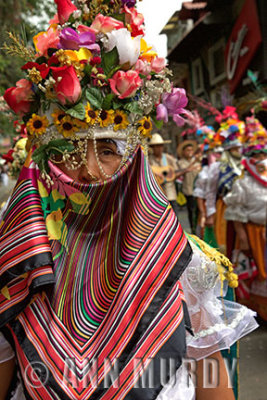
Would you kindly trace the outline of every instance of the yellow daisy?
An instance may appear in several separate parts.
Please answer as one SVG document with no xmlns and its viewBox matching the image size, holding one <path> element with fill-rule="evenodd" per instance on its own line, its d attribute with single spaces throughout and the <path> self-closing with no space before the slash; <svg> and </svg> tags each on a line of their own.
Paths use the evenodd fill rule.
<svg viewBox="0 0 267 400">
<path fill-rule="evenodd" d="M 68 115 L 66 115 L 66 116 L 62 118 L 60 125 L 57 125 L 57 128 L 60 133 L 66 138 L 71 137 L 74 133 L 78 131 L 80 129 L 75 125 L 75 121 Z"/>
<path fill-rule="evenodd" d="M 114 115 L 113 118 L 114 127 L 114 131 L 122 130 L 126 129 L 129 124 L 129 121 L 126 115 L 123 111 L 117 110 Z"/>
<path fill-rule="evenodd" d="M 96 121 L 98 118 L 98 111 L 93 110 L 89 103 L 87 103 L 87 105 L 85 107 L 85 121 L 90 125 L 94 125 Z"/>
<path fill-rule="evenodd" d="M 114 122 L 113 121 L 114 110 L 102 110 L 99 115 L 99 117 L 98 122 L 101 127 L 106 127 Z"/>
<path fill-rule="evenodd" d="M 32 118 L 28 121 L 26 127 L 27 125 L 28 132 L 32 135 L 39 136 L 37 135 L 42 135 L 46 130 L 49 124 L 49 122 L 46 116 L 41 116 L 34 114 L 32 114 Z"/>
<path fill-rule="evenodd" d="M 143 117 L 142 119 L 138 121 L 139 126 L 138 129 L 138 130 L 143 136 L 150 137 L 151 135 L 150 133 L 152 129 L 152 123 L 150 117 Z"/>
<path fill-rule="evenodd" d="M 60 125 L 61 123 L 61 121 L 66 115 L 64 111 L 58 108 L 59 109 L 57 109 L 51 114 L 54 120 L 55 125 Z"/>
</svg>

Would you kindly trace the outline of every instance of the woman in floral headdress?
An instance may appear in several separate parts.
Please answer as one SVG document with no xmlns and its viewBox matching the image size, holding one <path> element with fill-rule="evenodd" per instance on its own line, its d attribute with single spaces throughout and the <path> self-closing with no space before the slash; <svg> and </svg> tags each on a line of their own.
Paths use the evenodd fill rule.
<svg viewBox="0 0 267 400">
<path fill-rule="evenodd" d="M 237 293 L 239 300 L 253 309 L 265 320 L 267 320 L 267 296 L 266 251 L 267 191 L 267 133 L 265 129 L 256 118 L 254 116 L 246 118 L 246 129 L 244 153 L 245 157 L 243 161 L 244 173 L 234 184 L 231 192 L 223 198 L 227 206 L 225 214 L 226 219 L 234 222 L 235 231 L 238 239 L 237 250 L 234 251 L 234 256 L 237 266 L 236 270 L 239 275 L 240 283 Z"/>
<path fill-rule="evenodd" d="M 234 108 L 228 106 L 220 116 L 216 118 L 220 123 L 220 127 L 214 138 L 215 141 L 221 142 L 224 151 L 220 161 L 213 163 L 209 169 L 208 185 L 206 195 L 206 225 L 209 227 L 214 227 L 216 239 L 221 251 L 225 254 L 227 253 L 227 235 L 228 237 L 226 222 L 224 218 L 225 205 L 222 199 L 231 189 L 235 179 L 241 175 L 242 171 L 242 166 L 241 162 L 242 154 L 242 136 L 244 132 L 245 126 L 243 122 L 239 120 Z"/>
<path fill-rule="evenodd" d="M 224 310 L 218 297 L 221 293 L 220 278 L 235 279 L 227 260 L 211 250 L 209 258 L 199 249 L 204 245 L 196 241 L 190 245 L 169 203 L 156 183 L 145 156 L 146 140 L 152 129 L 151 117 L 166 120 L 170 116 L 180 124 L 186 101 L 184 89 L 172 88 L 164 62 L 143 40 L 143 18 L 135 9 L 135 1 L 104 1 L 90 2 L 79 0 L 80 10 L 69 0 L 56 0 L 58 13 L 49 29 L 33 37 L 38 57 L 32 58 L 32 51 L 24 51 L 32 59 L 23 66 L 28 76 L 6 91 L 5 98 L 12 109 L 22 117 L 27 128 L 29 154 L 1 222 L 0 257 L 1 292 L 0 297 L 1 332 L 0 339 L 0 372 L 6 371 L 0 387 L 1 398 L 24 399 L 137 399 L 148 400 L 172 398 L 189 399 L 194 398 L 194 387 L 180 383 L 184 370 L 181 364 L 186 351 L 186 328 L 191 331 L 184 293 L 179 279 L 187 267 L 188 272 L 182 277 L 196 336 L 188 338 L 188 354 L 200 359 L 228 347 L 236 340 L 257 327 L 251 312 L 243 306 L 233 311 L 226 303 Z M 223 399 L 232 399 L 232 390 L 227 388 L 227 376 L 222 360 L 218 357 L 225 380 L 215 390 Z M 147 385 L 144 378 L 151 367 L 154 380 Z M 14 366 L 14 350 L 16 359 L 16 368 L 11 379 Z M 203 271 L 209 272 L 203 284 Z M 167 360 L 167 366 L 162 367 L 162 360 Z M 199 399 L 204 397 L 199 386 Z M 176 376 L 176 382 L 168 381 Z"/>
</svg>

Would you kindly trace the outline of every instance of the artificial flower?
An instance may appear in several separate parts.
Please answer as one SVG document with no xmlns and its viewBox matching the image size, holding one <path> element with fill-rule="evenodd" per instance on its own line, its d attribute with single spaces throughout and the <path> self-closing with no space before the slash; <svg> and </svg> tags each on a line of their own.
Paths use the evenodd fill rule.
<svg viewBox="0 0 267 400">
<path fill-rule="evenodd" d="M 85 118 L 86 122 L 90 124 L 90 125 L 94 125 L 96 121 L 98 118 L 98 111 L 93 110 L 90 104 L 88 102 L 87 105 L 85 107 Z"/>
<path fill-rule="evenodd" d="M 183 108 L 187 105 L 188 101 L 185 90 L 180 88 L 173 88 L 171 93 L 164 93 L 162 96 L 162 104 L 157 105 L 157 120 L 164 120 L 164 122 L 168 122 L 168 115 L 172 116 L 173 120 L 178 126 L 182 126 L 184 123 L 184 119 L 179 114 L 185 114 L 188 112 Z"/>
<path fill-rule="evenodd" d="M 139 35 L 144 35 L 144 31 L 143 31 L 142 27 L 144 23 L 144 18 L 143 14 L 136 12 L 138 11 L 134 8 L 128 8 L 126 4 L 124 7 L 125 16 L 125 20 L 126 24 L 130 27 L 131 32 L 131 36 L 135 37 Z"/>
<path fill-rule="evenodd" d="M 139 57 L 140 53 L 140 45 L 141 35 L 134 38 L 131 37 L 131 33 L 125 28 L 117 30 L 113 30 L 112 32 L 106 34 L 107 37 L 102 39 L 104 46 L 107 51 L 111 51 L 116 46 L 119 56 L 119 62 L 121 65 L 129 63 L 130 66 L 134 65 L 137 61 Z"/>
<path fill-rule="evenodd" d="M 100 49 L 99 45 L 95 43 L 96 39 L 95 34 L 91 32 L 78 33 L 73 29 L 68 27 L 63 29 L 60 34 L 60 45 L 59 43 L 60 48 L 64 49 L 73 50 L 78 50 L 81 48 L 86 48 L 92 51 L 98 52 Z"/>
<path fill-rule="evenodd" d="M 109 79 L 110 86 L 113 92 L 121 99 L 132 97 L 134 96 L 136 92 L 142 84 L 142 81 L 137 71 L 129 70 L 131 71 L 117 71 L 112 78 L 113 79 Z"/>
<path fill-rule="evenodd" d="M 58 108 L 56 109 L 55 109 L 53 113 L 51 115 L 53 118 L 55 126 L 56 125 L 62 124 L 61 123 L 61 121 L 66 115 L 64 111 Z"/>
<path fill-rule="evenodd" d="M 38 56 L 47 56 L 47 52 L 49 48 L 57 48 L 59 43 L 59 33 L 57 29 L 53 29 L 51 26 L 47 31 L 38 33 L 38 34 L 33 37 L 33 41 L 37 52 L 38 52 Z"/>
<path fill-rule="evenodd" d="M 135 70 L 139 72 L 139 73 L 143 75 L 148 76 L 151 74 L 151 64 L 144 60 L 138 59 L 134 67 Z"/>
<path fill-rule="evenodd" d="M 142 135 L 146 137 L 150 137 L 151 136 L 152 126 L 153 128 L 152 123 L 150 117 L 146 117 L 146 116 L 144 117 L 138 121 L 138 126 L 139 124 L 138 130 Z"/>
<path fill-rule="evenodd" d="M 49 122 L 46 116 L 41 116 L 34 114 L 32 114 L 32 116 L 30 120 L 26 124 L 28 132 L 31 134 L 29 135 L 34 135 L 37 137 L 45 132 L 49 124 Z"/>
<path fill-rule="evenodd" d="M 11 109 L 17 114 L 21 115 L 21 116 L 29 112 L 30 110 L 32 97 L 33 95 L 32 87 L 32 83 L 25 79 L 21 79 L 16 83 L 16 87 L 12 87 L 7 89 L 3 97 Z"/>
<path fill-rule="evenodd" d="M 29 62 L 27 63 L 20 68 L 23 70 L 30 70 L 34 68 L 38 71 L 39 71 L 42 79 L 44 79 L 46 78 L 48 74 L 50 69 L 48 65 L 44 63 L 40 64 L 39 64 L 35 62 Z"/>
<path fill-rule="evenodd" d="M 114 127 L 114 131 L 122 130 L 126 129 L 129 124 L 129 121 L 126 114 L 122 111 L 120 110 L 116 110 L 116 111 L 114 114 L 113 119 Z"/>
<path fill-rule="evenodd" d="M 59 101 L 64 105 L 67 103 L 76 103 L 80 97 L 82 92 L 80 82 L 75 71 L 74 67 L 72 66 L 55 67 L 51 67 L 53 77 L 56 81 L 54 88 L 56 95 Z"/>
<path fill-rule="evenodd" d="M 68 114 L 61 119 L 60 124 L 57 125 L 57 128 L 60 133 L 66 138 L 71 137 L 74 133 L 78 131 L 79 129 L 75 123 L 75 119 L 74 121 Z"/>
<path fill-rule="evenodd" d="M 101 112 L 99 114 L 98 122 L 101 128 L 102 127 L 106 127 L 112 124 L 113 122 L 113 118 L 114 110 L 101 110 Z"/>
<path fill-rule="evenodd" d="M 165 59 L 160 57 L 155 57 L 157 58 L 152 59 L 151 64 L 151 69 L 153 72 L 160 73 L 164 68 L 166 64 Z"/>
<path fill-rule="evenodd" d="M 157 53 L 153 50 L 152 46 L 148 46 L 146 42 L 143 38 L 141 38 L 140 45 L 140 57 L 142 60 L 146 60 L 147 62 L 151 63 L 152 60 L 156 57 L 157 57 Z"/>
<path fill-rule="evenodd" d="M 216 116 L 215 120 L 217 121 L 215 122 L 222 123 L 220 122 L 225 121 L 229 118 L 237 120 L 238 118 L 238 114 L 236 112 L 236 108 L 231 106 L 225 106 L 227 107 L 223 110 L 222 114 Z"/>
<path fill-rule="evenodd" d="M 120 0 L 122 1 L 122 5 L 125 5 L 130 8 L 135 6 L 136 2 L 136 0 Z"/>
<path fill-rule="evenodd" d="M 76 127 L 77 126 L 78 129 L 87 130 L 88 128 L 88 123 L 85 121 L 83 121 L 78 119 L 74 119 L 74 123 Z"/>
<path fill-rule="evenodd" d="M 118 20 L 111 17 L 105 16 L 101 15 L 103 14 L 98 14 L 95 18 L 90 27 L 90 28 L 94 30 L 95 33 L 103 33 L 105 34 L 114 30 L 116 30 L 124 28 L 124 26 L 123 22 L 119 21 Z"/>
<path fill-rule="evenodd" d="M 57 5 L 57 13 L 59 22 L 62 26 L 65 22 L 67 22 L 70 16 L 77 8 L 71 1 L 72 0 L 55 0 L 55 2 Z"/>
<path fill-rule="evenodd" d="M 52 19 L 49 20 L 49 26 L 53 26 L 53 27 L 59 24 L 59 20 L 57 12 L 52 18 Z"/>
</svg>

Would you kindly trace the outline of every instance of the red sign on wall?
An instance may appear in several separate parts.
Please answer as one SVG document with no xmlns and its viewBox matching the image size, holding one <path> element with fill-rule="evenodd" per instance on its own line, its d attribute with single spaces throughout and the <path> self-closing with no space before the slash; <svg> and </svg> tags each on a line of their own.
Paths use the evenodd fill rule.
<svg viewBox="0 0 267 400">
<path fill-rule="evenodd" d="M 229 81 L 231 94 L 235 90 L 241 79 L 249 66 L 251 61 L 262 41 L 262 37 L 258 15 L 256 0 L 246 0 L 243 8 L 235 24 L 227 44 L 225 52 L 225 57 L 227 77 Z"/>
</svg>

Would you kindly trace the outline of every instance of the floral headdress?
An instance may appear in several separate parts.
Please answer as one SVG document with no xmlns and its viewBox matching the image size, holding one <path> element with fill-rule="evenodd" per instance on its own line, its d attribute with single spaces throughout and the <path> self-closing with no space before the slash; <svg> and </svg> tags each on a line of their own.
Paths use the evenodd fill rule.
<svg viewBox="0 0 267 400">
<path fill-rule="evenodd" d="M 217 122 L 220 122 L 220 127 L 217 134 L 221 141 L 222 145 L 225 150 L 238 146 L 242 147 L 243 138 L 245 130 L 245 123 L 238 118 L 235 107 L 227 106 L 220 116 L 216 117 Z"/>
<path fill-rule="evenodd" d="M 244 148 L 243 152 L 246 157 L 250 157 L 252 155 L 256 153 L 263 152 L 267 152 L 267 131 L 256 117 L 253 115 L 246 118 L 246 126 L 244 138 Z"/>
<path fill-rule="evenodd" d="M 184 108 L 187 104 L 187 98 L 184 89 L 174 88 L 169 79 L 171 73 L 166 66 L 165 61 L 145 42 L 143 28 L 144 18 L 135 8 L 136 0 L 77 0 L 77 7 L 69 0 L 55 0 L 57 7 L 57 13 L 46 32 L 40 32 L 33 38 L 36 54 L 31 50 L 24 51 L 28 61 L 22 68 L 28 76 L 18 81 L 15 87 L 9 88 L 5 93 L 4 97 L 11 109 L 23 119 L 31 146 L 38 147 L 47 155 L 53 152 L 63 152 L 66 156 L 71 150 L 68 141 L 62 139 L 74 139 L 82 136 L 88 138 L 103 138 L 104 132 L 108 131 L 108 138 L 127 139 L 125 158 L 129 154 L 129 150 L 138 142 L 144 143 L 151 133 L 153 119 L 157 126 L 170 117 L 179 125 L 183 124 L 183 118 L 179 115 L 185 112 Z M 44 157 L 39 151 L 37 162 Z"/>
</svg>

